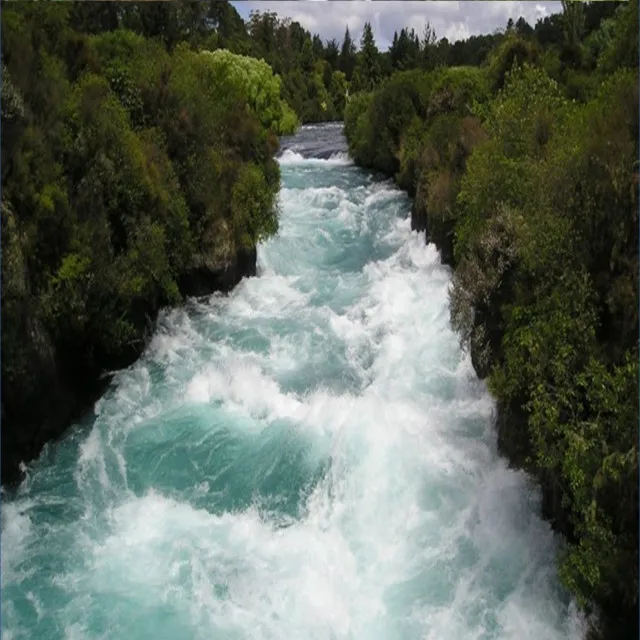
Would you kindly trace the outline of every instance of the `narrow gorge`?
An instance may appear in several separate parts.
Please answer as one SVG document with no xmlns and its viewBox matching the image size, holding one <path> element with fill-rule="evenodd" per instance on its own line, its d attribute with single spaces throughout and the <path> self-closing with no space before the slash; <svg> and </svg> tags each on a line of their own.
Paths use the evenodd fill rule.
<svg viewBox="0 0 640 640">
<path fill-rule="evenodd" d="M 492 401 L 450 327 L 448 300 L 451 274 L 432 245 L 410 228 L 410 200 L 394 186 L 350 164 L 340 125 L 307 126 L 287 142 L 279 160 L 282 173 L 280 232 L 258 247 L 258 274 L 243 280 L 230 294 L 190 300 L 185 307 L 163 312 L 149 347 L 137 363 L 119 372 L 88 423 L 78 423 L 60 443 L 48 445 L 19 488 L 3 500 L 2 630 L 5 638 L 210 638 L 497 639 L 580 639 L 583 623 L 557 579 L 554 557 L 560 542 L 540 516 L 540 491 L 497 454 Z"/>
</svg>

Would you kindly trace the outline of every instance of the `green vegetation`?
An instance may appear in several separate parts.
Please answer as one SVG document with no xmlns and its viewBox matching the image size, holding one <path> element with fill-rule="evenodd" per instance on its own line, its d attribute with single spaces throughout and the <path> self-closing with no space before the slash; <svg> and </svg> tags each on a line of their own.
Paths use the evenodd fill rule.
<svg viewBox="0 0 640 640">
<path fill-rule="evenodd" d="M 347 31 L 341 50 L 335 41 L 325 43 L 296 22 L 256 11 L 246 23 L 228 2 L 188 2 L 65 3 L 49 2 L 5 4 L 2 13 L 2 394 L 2 482 L 18 477 L 18 462 L 35 457 L 46 441 L 62 432 L 75 410 L 82 409 L 99 388 L 100 375 L 133 362 L 146 344 L 159 309 L 193 295 L 229 288 L 243 276 L 255 272 L 256 243 L 277 232 L 278 136 L 293 133 L 301 123 L 342 119 L 351 79 L 363 63 Z M 369 59 L 375 62 L 378 54 L 369 29 Z"/>
<path fill-rule="evenodd" d="M 325 45 L 318 36 L 312 36 L 297 23 L 287 19 L 281 19 L 276 14 L 268 12 L 261 13 L 253 12 L 247 26 L 247 31 L 251 44 L 245 51 L 254 57 L 264 59 L 283 80 L 283 97 L 296 113 L 303 123 L 342 120 L 347 88 L 346 77 L 341 68 L 337 45 L 334 40 Z M 229 50 L 237 51 L 230 45 Z"/>
<path fill-rule="evenodd" d="M 367 24 L 358 51 L 347 28 L 343 43 L 323 42 L 294 22 L 266 13 L 254 13 L 246 25 L 228 2 L 134 3 L 5 3 L 2 14 L 2 478 L 15 478 L 19 460 L 34 457 L 47 439 L 59 432 L 95 388 L 101 373 L 129 364 L 144 348 L 158 309 L 187 295 L 228 287 L 255 266 L 255 243 L 277 231 L 278 135 L 290 133 L 301 123 L 343 119 L 351 152 L 357 163 L 393 176 L 414 198 L 413 227 L 427 232 L 455 271 L 451 296 L 452 319 L 480 377 L 486 378 L 498 404 L 498 439 L 503 452 L 538 479 L 542 487 L 544 512 L 568 540 L 559 571 L 565 584 L 583 606 L 600 608 L 607 637 L 637 637 L 638 551 L 637 403 L 638 399 L 638 3 L 564 3 L 564 11 L 530 26 L 522 18 L 502 32 L 450 44 L 427 27 L 422 37 L 403 29 L 388 52 L 380 53 Z"/>
<path fill-rule="evenodd" d="M 411 33 L 398 38 L 392 50 L 395 72 L 376 87 L 351 96 L 345 115 L 345 130 L 353 157 L 360 164 L 391 175 L 414 196 L 413 224 L 438 245 L 444 260 L 455 267 L 451 298 L 451 319 L 481 378 L 486 378 L 498 405 L 498 434 L 501 451 L 541 482 L 544 513 L 567 540 L 558 567 L 562 581 L 583 607 L 600 611 L 603 638 L 636 638 L 638 631 L 638 3 L 598 3 L 565 3 L 563 13 L 530 27 L 522 20 L 494 37 L 479 67 L 463 66 L 449 48 L 449 59 L 437 56 L 446 48 L 442 41 L 423 47 Z"/>
<path fill-rule="evenodd" d="M 5 5 L 2 12 L 2 371 L 3 481 L 16 476 L 18 462 L 36 455 L 49 434 L 60 431 L 93 391 L 101 374 L 128 364 L 143 350 L 160 306 L 177 303 L 185 296 L 229 287 L 255 269 L 255 243 L 277 232 L 278 135 L 295 131 L 299 119 L 283 98 L 282 81 L 264 61 L 218 49 L 211 51 L 201 48 L 210 43 L 239 42 L 226 23 L 242 31 L 245 25 L 229 20 L 229 5 L 208 4 L 208 11 L 219 14 L 217 30 L 194 28 L 205 5 L 116 4 L 87 7 L 84 3 L 39 2 Z"/>
</svg>

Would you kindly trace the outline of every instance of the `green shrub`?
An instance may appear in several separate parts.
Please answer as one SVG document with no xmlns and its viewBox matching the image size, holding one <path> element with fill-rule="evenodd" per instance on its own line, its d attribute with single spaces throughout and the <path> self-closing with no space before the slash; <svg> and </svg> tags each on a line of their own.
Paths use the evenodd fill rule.
<svg viewBox="0 0 640 640">
<path fill-rule="evenodd" d="M 251 108 L 259 117 L 263 125 L 278 134 L 292 134 L 297 127 L 297 121 L 293 112 L 287 104 L 281 99 L 281 82 L 279 76 L 273 74 L 272 69 L 262 60 L 234 54 L 222 48 L 212 52 L 203 50 L 202 55 L 209 57 L 215 66 L 219 67 L 234 83 L 238 83 L 244 92 L 243 96 Z"/>
<path fill-rule="evenodd" d="M 544 50 L 535 40 L 508 33 L 491 53 L 484 69 L 443 69 L 430 73 L 395 74 L 370 93 L 353 96 L 345 112 L 345 131 L 353 157 L 360 164 L 394 175 L 398 184 L 414 195 L 413 219 L 455 267 L 450 298 L 451 320 L 480 377 L 486 379 L 498 405 L 498 443 L 513 462 L 523 466 L 542 484 L 544 513 L 568 541 L 559 564 L 560 578 L 583 607 L 601 609 L 605 637 L 633 637 L 637 616 L 638 478 L 637 455 L 638 339 L 638 140 L 637 5 L 628 4 L 588 36 L 588 42 L 558 43 Z"/>
<path fill-rule="evenodd" d="M 93 19 L 74 8 L 74 25 L 90 23 L 89 33 L 79 32 L 69 26 L 69 9 L 44 3 L 3 8 L 3 125 L 3 271 L 2 312 L 9 331 L 3 332 L 3 417 L 8 416 L 7 433 L 14 433 L 32 394 L 39 393 L 46 375 L 59 375 L 73 392 L 94 384 L 101 371 L 130 364 L 144 346 L 159 308 L 183 299 L 178 285 L 196 265 L 215 270 L 229 263 L 242 246 L 250 248 L 278 230 L 276 199 L 280 170 L 274 156 L 278 146 L 277 133 L 294 131 L 298 119 L 282 99 L 280 80 L 264 62 L 222 51 L 199 53 L 189 42 L 167 44 L 178 32 L 164 31 L 165 44 L 143 32 L 153 25 L 139 25 L 124 8 L 125 21 L 141 32 L 113 29 L 108 14 Z M 168 8 L 165 19 L 180 17 Z"/>
<path fill-rule="evenodd" d="M 491 52 L 487 61 L 489 78 L 491 85 L 491 90 L 496 91 L 502 89 L 506 82 L 508 73 L 515 67 L 520 66 L 526 63 L 533 65 L 538 65 L 541 61 L 541 56 L 539 46 L 534 40 L 511 33 Z"/>
</svg>

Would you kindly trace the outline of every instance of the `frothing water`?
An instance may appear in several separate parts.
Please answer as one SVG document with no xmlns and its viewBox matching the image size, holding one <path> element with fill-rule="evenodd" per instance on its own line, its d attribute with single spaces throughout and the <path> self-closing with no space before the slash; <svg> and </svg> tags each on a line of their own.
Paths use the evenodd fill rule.
<svg viewBox="0 0 640 640">
<path fill-rule="evenodd" d="M 388 181 L 380 181 L 349 163 L 339 124 L 306 128 L 283 144 L 280 233 L 259 248 L 259 276 L 244 280 L 228 297 L 216 295 L 162 314 L 154 339 L 139 363 L 117 374 L 113 388 L 98 402 L 91 422 L 75 426 L 63 442 L 47 448 L 17 492 L 4 498 L 2 509 L 2 639 L 102 639 L 463 640 L 580 638 L 582 624 L 557 579 L 554 560 L 560 545 L 540 516 L 540 498 L 535 486 L 498 456 L 492 422 L 493 403 L 450 328 L 447 295 L 451 271 L 441 265 L 436 248 L 410 229 L 410 201 Z"/>
</svg>

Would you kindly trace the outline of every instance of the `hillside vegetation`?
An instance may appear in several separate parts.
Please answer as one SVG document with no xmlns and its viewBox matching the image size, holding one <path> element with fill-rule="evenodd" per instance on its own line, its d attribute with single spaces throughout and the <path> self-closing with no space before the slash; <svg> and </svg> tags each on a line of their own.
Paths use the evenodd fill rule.
<svg viewBox="0 0 640 640">
<path fill-rule="evenodd" d="M 282 81 L 264 61 L 223 50 L 198 50 L 189 40 L 170 42 L 125 28 L 101 29 L 82 23 L 112 9 L 102 4 L 88 13 L 80 5 L 52 2 L 4 4 L 2 20 L 2 482 L 16 477 L 19 461 L 31 459 L 50 437 L 57 434 L 98 389 L 101 374 L 130 364 L 145 346 L 159 308 L 180 302 L 186 294 L 201 294 L 231 287 L 243 276 L 255 272 L 255 244 L 278 230 L 276 199 L 279 188 L 278 135 L 294 132 L 299 118 L 283 98 Z M 135 26 L 133 13 L 120 19 Z"/>
<path fill-rule="evenodd" d="M 451 319 L 481 378 L 485 378 L 498 404 L 497 426 L 500 449 L 515 464 L 529 471 L 542 486 L 544 513 L 567 540 L 558 568 L 563 582 L 583 607 L 600 611 L 603 638 L 638 638 L 638 7 L 632 2 L 608 8 L 565 2 L 564 12 L 553 20 L 560 28 L 559 38 L 541 41 L 534 30 L 510 28 L 487 54 L 484 65 L 405 69 L 351 97 L 346 109 L 345 129 L 353 157 L 362 165 L 390 175 L 414 196 L 413 228 L 425 231 L 454 270 L 451 300 Z"/>
</svg>

